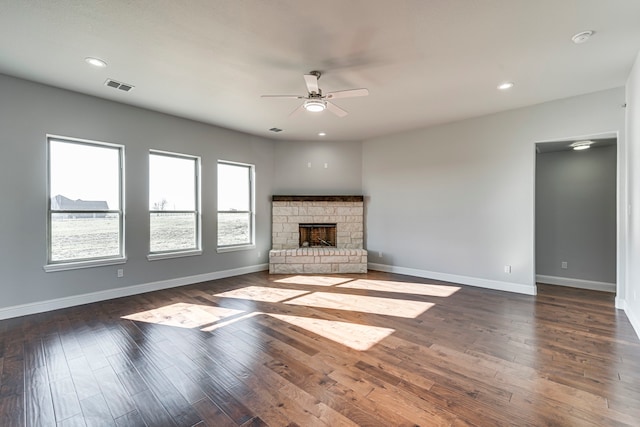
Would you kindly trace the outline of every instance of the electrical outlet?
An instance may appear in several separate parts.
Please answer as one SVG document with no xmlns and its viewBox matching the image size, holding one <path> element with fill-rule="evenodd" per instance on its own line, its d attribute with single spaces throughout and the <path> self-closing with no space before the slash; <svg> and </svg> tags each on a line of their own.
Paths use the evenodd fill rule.
<svg viewBox="0 0 640 427">
<path fill-rule="evenodd" d="M 383 257 L 382 252 L 378 252 L 378 257 L 381 258 Z"/>
<path fill-rule="evenodd" d="M 257 257 L 260 258 L 261 257 L 261 253 L 259 250 L 257 253 Z"/>
<path fill-rule="evenodd" d="M 567 269 L 568 267 L 568 263 L 565 261 L 564 260 L 561 264 L 561 268 L 563 269 Z"/>
<path fill-rule="evenodd" d="M 118 278 L 122 278 L 124 275 L 124 270 L 122 269 L 118 269 L 117 272 L 117 276 Z"/>
<path fill-rule="evenodd" d="M 505 265 L 504 268 L 504 272 L 507 273 L 511 273 L 511 265 Z"/>
</svg>

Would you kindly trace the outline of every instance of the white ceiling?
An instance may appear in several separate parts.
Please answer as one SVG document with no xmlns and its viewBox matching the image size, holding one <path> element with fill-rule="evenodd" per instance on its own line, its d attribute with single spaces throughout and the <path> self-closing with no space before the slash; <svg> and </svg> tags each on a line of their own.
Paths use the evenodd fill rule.
<svg viewBox="0 0 640 427">
<path fill-rule="evenodd" d="M 276 139 L 316 140 L 318 131 L 327 131 L 326 140 L 357 140 L 467 118 L 624 85 L 640 45 L 640 0 L 261 0 L 0 0 L 0 72 L 84 93 Z M 306 94 L 303 75 L 314 69 L 324 72 L 319 83 L 324 92 L 365 87 L 371 92 L 368 97 L 335 100 L 336 104 L 351 113 L 343 119 L 329 113 L 289 115 L 302 101 L 294 99 L 263 99 L 260 94 Z M 129 94 L 103 85 L 107 77 L 136 86 Z M 589 42 L 578 46 L 571 42 L 572 35 L 585 29 L 596 32 Z M 109 65 L 106 69 L 93 69 L 83 61 L 86 56 L 102 57 Z M 495 89 L 503 81 L 515 81 L 515 88 L 505 92 Z M 285 130 L 277 134 L 267 131 L 274 126 Z"/>
</svg>

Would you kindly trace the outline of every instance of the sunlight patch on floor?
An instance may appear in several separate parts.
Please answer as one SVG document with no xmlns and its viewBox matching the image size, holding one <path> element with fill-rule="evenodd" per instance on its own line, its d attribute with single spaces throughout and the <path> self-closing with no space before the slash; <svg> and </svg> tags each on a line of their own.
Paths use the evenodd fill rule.
<svg viewBox="0 0 640 427">
<path fill-rule="evenodd" d="M 245 320 L 260 314 L 265 314 L 257 311 L 255 312 L 250 312 L 243 315 L 231 318 L 230 319 L 221 321 L 209 326 L 202 328 L 201 331 L 206 332 L 210 332 L 237 322 Z"/>
<path fill-rule="evenodd" d="M 282 279 L 275 280 L 274 282 L 278 283 L 295 284 L 307 285 L 322 286 L 333 286 L 353 280 L 352 278 L 341 277 L 319 276 L 306 276 L 300 275 L 298 276 L 293 276 Z"/>
<path fill-rule="evenodd" d="M 368 350 L 374 345 L 393 333 L 394 329 L 330 320 L 268 313 L 270 316 L 297 326 L 328 339 L 351 348 L 358 351 L 364 351 Z"/>
<path fill-rule="evenodd" d="M 306 290 L 300 290 L 277 288 L 254 286 L 250 286 L 216 294 L 213 296 L 227 298 L 234 298 L 265 302 L 279 302 L 308 293 Z"/>
<path fill-rule="evenodd" d="M 406 318 L 417 318 L 436 304 L 428 302 L 394 298 L 346 293 L 350 289 L 400 294 L 439 297 L 448 297 L 458 291 L 461 287 L 423 283 L 360 279 L 332 276 L 292 276 L 274 281 L 292 287 L 248 286 L 214 294 L 212 304 L 229 305 L 224 302 L 236 299 L 231 305 L 238 305 L 238 299 L 257 302 L 241 309 L 186 303 L 177 303 L 121 317 L 130 320 L 184 328 L 199 328 L 204 332 L 211 332 L 232 324 L 265 314 L 300 327 L 318 335 L 359 351 L 365 351 L 393 333 L 394 329 L 348 322 L 310 317 L 279 314 L 287 306 L 305 307 Z M 314 292 L 307 289 L 294 289 L 296 284 L 303 288 L 310 286 L 333 287 L 341 292 Z"/>
<path fill-rule="evenodd" d="M 445 285 L 440 285 L 408 282 L 388 281 L 364 279 L 358 279 L 347 283 L 338 285 L 339 288 L 348 288 L 400 293 L 427 296 L 444 297 L 448 297 L 460 290 L 460 287 Z"/>
<path fill-rule="evenodd" d="M 357 295 L 320 292 L 315 292 L 288 301 L 284 304 L 309 306 L 310 307 L 352 311 L 392 316 L 408 318 L 414 318 L 420 315 L 433 306 L 435 304 L 426 302 L 394 299 Z"/>
<path fill-rule="evenodd" d="M 227 317 L 243 313 L 243 311 L 234 309 L 186 303 L 177 303 L 158 308 L 121 317 L 130 320 L 184 328 L 193 328 L 217 322 Z"/>
</svg>

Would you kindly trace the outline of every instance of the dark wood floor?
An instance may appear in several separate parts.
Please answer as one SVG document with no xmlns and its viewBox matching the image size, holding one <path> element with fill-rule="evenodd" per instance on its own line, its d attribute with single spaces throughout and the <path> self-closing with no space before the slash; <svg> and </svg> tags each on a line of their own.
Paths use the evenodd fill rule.
<svg viewBox="0 0 640 427">
<path fill-rule="evenodd" d="M 518 425 L 599 426 L 640 425 L 640 343 L 624 314 L 614 309 L 613 295 L 540 284 L 538 297 L 499 292 L 371 271 L 368 275 L 318 276 L 271 276 L 259 273 L 120 299 L 0 322 L 0 426 L 103 426 L 357 426 Z"/>
</svg>

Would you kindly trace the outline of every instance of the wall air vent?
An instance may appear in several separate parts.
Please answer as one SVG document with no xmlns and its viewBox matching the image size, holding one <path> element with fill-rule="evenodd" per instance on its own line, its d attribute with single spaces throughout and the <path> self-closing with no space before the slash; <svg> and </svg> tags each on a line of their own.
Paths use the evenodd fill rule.
<svg viewBox="0 0 640 427">
<path fill-rule="evenodd" d="M 135 86 L 117 81 L 112 79 L 108 79 L 105 81 L 105 85 L 113 88 L 121 90 L 127 92 L 131 91 Z"/>
</svg>

